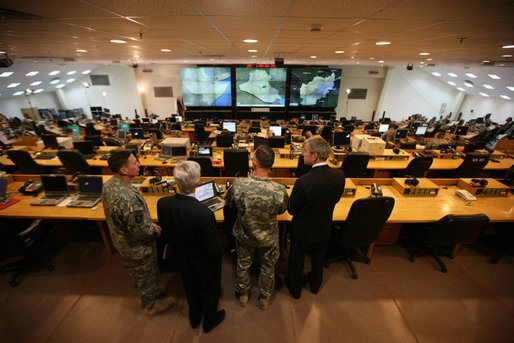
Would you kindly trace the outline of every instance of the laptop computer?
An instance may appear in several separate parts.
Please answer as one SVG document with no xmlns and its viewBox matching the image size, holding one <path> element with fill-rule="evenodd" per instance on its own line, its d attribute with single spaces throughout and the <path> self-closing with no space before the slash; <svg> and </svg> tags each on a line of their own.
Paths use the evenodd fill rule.
<svg viewBox="0 0 514 343">
<path fill-rule="evenodd" d="M 41 206 L 56 206 L 66 198 L 69 194 L 67 183 L 65 175 L 41 175 L 41 179 L 44 191 L 44 195 L 38 199 L 30 203 L 30 205 Z"/>
<path fill-rule="evenodd" d="M 212 147 L 210 146 L 199 146 L 198 149 L 198 156 L 203 156 L 212 157 L 213 153 Z"/>
<path fill-rule="evenodd" d="M 103 184 L 103 180 L 101 176 L 78 176 L 78 180 L 79 192 L 76 196 L 67 206 L 70 207 L 81 207 L 90 208 L 96 205 L 101 199 Z"/>
<path fill-rule="evenodd" d="M 198 185 L 195 190 L 195 198 L 203 204 L 207 206 L 213 212 L 224 207 L 225 203 L 223 200 L 219 199 L 216 195 L 216 190 L 214 180 L 209 181 L 205 182 Z"/>
<path fill-rule="evenodd" d="M 172 147 L 167 145 L 163 145 L 161 151 L 160 155 L 154 158 L 156 160 L 160 161 L 164 161 L 169 159 L 172 158 Z"/>
<path fill-rule="evenodd" d="M 179 162 L 187 160 L 187 151 L 186 146 L 172 146 L 171 149 L 172 153 L 172 157 L 171 162 L 174 163 L 179 163 Z"/>
<path fill-rule="evenodd" d="M 9 199 L 7 199 L 5 195 L 6 195 L 7 187 L 8 183 L 7 179 L 0 179 L 0 203 L 3 204 L 7 203 L 11 200 Z"/>
</svg>

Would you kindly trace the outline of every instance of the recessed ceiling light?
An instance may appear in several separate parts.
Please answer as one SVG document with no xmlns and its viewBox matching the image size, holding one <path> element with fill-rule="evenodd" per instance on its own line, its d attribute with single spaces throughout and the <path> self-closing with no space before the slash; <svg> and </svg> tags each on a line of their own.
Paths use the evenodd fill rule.
<svg viewBox="0 0 514 343">
<path fill-rule="evenodd" d="M 12 75 L 14 73 L 12 72 L 4 72 L 0 74 L 0 77 L 8 77 Z"/>
<path fill-rule="evenodd" d="M 423 61 L 418 62 L 421 64 L 422 64 L 426 63 Z"/>
<path fill-rule="evenodd" d="M 312 59 L 316 59 L 318 57 L 314 55 L 313 55 L 309 57 Z"/>
<path fill-rule="evenodd" d="M 118 40 L 114 39 L 109 41 L 112 43 L 121 44 L 123 44 L 127 42 L 123 40 Z"/>
<path fill-rule="evenodd" d="M 471 78 L 477 78 L 477 76 L 475 74 L 471 73 L 466 73 L 465 75 Z"/>
<path fill-rule="evenodd" d="M 494 74 L 488 74 L 489 77 L 493 79 L 501 79 L 498 75 Z"/>
<path fill-rule="evenodd" d="M 391 43 L 392 42 L 384 41 L 381 41 L 379 42 L 374 43 L 377 45 L 390 45 Z"/>
<path fill-rule="evenodd" d="M 66 86 L 64 84 L 60 84 L 55 87 L 57 88 L 62 88 Z"/>
<path fill-rule="evenodd" d="M 76 49 L 76 52 L 84 52 L 84 53 L 88 51 L 84 49 Z"/>
<path fill-rule="evenodd" d="M 56 75 L 60 73 L 60 71 L 55 70 L 51 72 L 47 75 L 52 75 L 50 76 Z"/>
<path fill-rule="evenodd" d="M 465 89 L 461 87 L 457 87 L 457 89 L 463 92 L 465 91 Z"/>
<path fill-rule="evenodd" d="M 488 84 L 483 84 L 484 87 L 488 89 L 494 89 L 494 87 Z"/>
<path fill-rule="evenodd" d="M 161 52 L 171 52 L 171 49 L 161 49 Z"/>
<path fill-rule="evenodd" d="M 458 75 L 454 73 L 447 73 L 449 76 L 454 78 L 458 77 Z"/>
<path fill-rule="evenodd" d="M 505 58 L 509 58 L 513 56 L 510 54 L 506 54 L 501 56 L 501 57 Z"/>
<path fill-rule="evenodd" d="M 257 56 L 256 55 L 252 55 L 251 58 L 257 58 Z"/>
<path fill-rule="evenodd" d="M 456 86 L 456 83 L 451 81 L 448 81 L 447 83 L 453 86 Z"/>
<path fill-rule="evenodd" d="M 514 91 L 514 86 L 507 86 L 507 87 L 510 91 Z"/>
<path fill-rule="evenodd" d="M 479 94 L 482 96 L 487 97 L 489 97 L 489 95 L 485 93 L 480 92 Z"/>
<path fill-rule="evenodd" d="M 35 93 L 37 93 L 35 94 L 43 92 L 45 90 L 43 89 L 38 89 L 33 92 Z"/>
<path fill-rule="evenodd" d="M 512 99 L 508 96 L 504 95 L 500 95 L 500 97 L 507 100 L 511 100 Z"/>
<path fill-rule="evenodd" d="M 382 60 L 377 61 L 382 64 L 385 62 Z"/>
<path fill-rule="evenodd" d="M 258 50 L 253 49 L 249 49 L 248 52 L 258 52 Z"/>
<path fill-rule="evenodd" d="M 41 81 L 36 81 L 34 82 L 33 82 L 29 85 L 33 86 L 36 86 L 41 84 L 43 82 Z"/>
<path fill-rule="evenodd" d="M 40 72 L 38 71 L 32 71 L 28 73 L 27 72 L 26 76 L 34 76 L 38 74 Z"/>
<path fill-rule="evenodd" d="M 423 52 L 419 53 L 419 55 L 426 56 L 426 55 L 430 55 L 430 53 L 426 52 Z"/>
<path fill-rule="evenodd" d="M 501 47 L 503 48 L 514 48 L 514 45 L 505 45 L 503 46 Z"/>
<path fill-rule="evenodd" d="M 441 76 L 441 74 L 437 72 L 432 72 L 433 75 L 439 77 Z"/>
<path fill-rule="evenodd" d="M 69 79 L 65 82 L 70 83 L 76 80 L 74 78 L 70 78 L 72 79 Z"/>
<path fill-rule="evenodd" d="M 53 80 L 49 83 L 52 84 L 56 84 L 60 82 L 60 80 L 58 79 L 54 80 Z"/>
<path fill-rule="evenodd" d="M 137 55 L 134 55 L 134 58 L 139 58 L 141 56 Z"/>
<path fill-rule="evenodd" d="M 345 52 L 341 50 L 337 50 L 335 51 L 334 52 L 334 53 L 338 54 L 342 54 Z"/>
<path fill-rule="evenodd" d="M 483 60 L 482 63 L 490 63 L 490 61 L 488 60 Z"/>
<path fill-rule="evenodd" d="M 7 88 L 13 88 L 18 86 L 19 85 L 21 84 L 19 83 L 12 83 L 8 85 Z"/>
<path fill-rule="evenodd" d="M 88 74 L 92 71 L 90 70 L 85 70 L 81 73 L 84 74 Z"/>
<path fill-rule="evenodd" d="M 250 43 L 256 43 L 259 41 L 255 39 L 246 39 L 242 41 L 245 41 L 243 42 Z"/>
<path fill-rule="evenodd" d="M 101 96 L 105 96 L 103 97 L 107 96 L 107 92 L 105 91 L 104 90 L 101 94 L 103 95 Z"/>
<path fill-rule="evenodd" d="M 73 75 L 77 72 L 73 70 L 68 72 L 67 71 L 67 75 Z"/>
<path fill-rule="evenodd" d="M 23 91 L 19 91 L 14 93 L 13 92 L 13 96 L 16 96 L 24 94 L 24 92 Z"/>
<path fill-rule="evenodd" d="M 466 82 L 463 84 L 467 87 L 472 88 L 475 86 L 473 84 Z"/>
<path fill-rule="evenodd" d="M 432 58 L 428 58 L 425 60 L 429 61 L 432 61 Z"/>
<path fill-rule="evenodd" d="M 373 57 L 368 58 L 371 60 L 372 60 L 376 59 Z"/>
</svg>

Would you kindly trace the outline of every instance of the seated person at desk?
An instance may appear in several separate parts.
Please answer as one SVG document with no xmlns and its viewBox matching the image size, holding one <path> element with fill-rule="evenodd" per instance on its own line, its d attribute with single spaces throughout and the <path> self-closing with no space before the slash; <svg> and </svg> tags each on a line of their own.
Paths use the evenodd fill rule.
<svg viewBox="0 0 514 343">
<path fill-rule="evenodd" d="M 389 128 L 381 137 L 384 141 L 393 141 L 395 138 L 397 128 L 398 130 L 398 125 L 395 123 L 390 123 Z"/>
<path fill-rule="evenodd" d="M 436 134 L 436 138 L 430 141 L 425 147 L 425 149 L 429 150 L 433 149 L 437 149 L 440 145 L 446 144 L 450 144 L 450 142 L 448 140 L 444 139 L 445 132 L 444 131 L 440 131 Z"/>
<path fill-rule="evenodd" d="M 444 119 L 443 124 L 444 125 L 440 126 L 439 130 L 443 132 L 447 131 L 448 130 L 451 128 L 451 124 L 450 126 L 449 121 L 448 119 Z"/>
<path fill-rule="evenodd" d="M 308 139 L 313 137 L 314 135 L 311 130 L 310 130 L 306 128 L 302 130 L 302 137 L 303 135 L 304 139 Z"/>
<path fill-rule="evenodd" d="M 22 122 L 22 125 L 24 129 L 30 131 L 30 130 L 34 130 L 32 125 L 33 121 L 29 114 L 28 113 L 24 113 L 24 118 Z"/>
</svg>

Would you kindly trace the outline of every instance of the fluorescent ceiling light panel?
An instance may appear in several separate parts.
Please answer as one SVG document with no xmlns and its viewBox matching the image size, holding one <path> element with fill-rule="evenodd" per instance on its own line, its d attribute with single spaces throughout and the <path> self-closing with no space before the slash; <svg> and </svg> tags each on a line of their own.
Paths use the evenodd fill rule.
<svg viewBox="0 0 514 343">
<path fill-rule="evenodd" d="M 447 83 L 453 86 L 456 86 L 456 83 L 451 81 L 448 81 Z"/>
<path fill-rule="evenodd" d="M 0 74 L 0 77 L 8 77 L 12 75 L 14 73 L 12 72 L 4 72 Z"/>
<path fill-rule="evenodd" d="M 66 86 L 64 84 L 60 84 L 55 87 L 57 88 L 62 88 Z"/>
<path fill-rule="evenodd" d="M 13 96 L 16 96 L 24 94 L 24 92 L 23 91 L 19 91 L 14 93 L 13 92 Z"/>
<path fill-rule="evenodd" d="M 463 92 L 465 92 L 465 89 L 461 87 L 457 87 L 457 89 Z"/>
<path fill-rule="evenodd" d="M 514 91 L 514 86 L 507 86 L 507 87 L 510 91 Z"/>
<path fill-rule="evenodd" d="M 246 39 L 242 41 L 245 41 L 243 42 L 250 43 L 256 43 L 259 41 L 255 39 Z"/>
<path fill-rule="evenodd" d="M 454 78 L 458 77 L 458 75 L 454 73 L 447 73 L 449 76 Z"/>
<path fill-rule="evenodd" d="M 125 44 L 127 42 L 123 40 L 119 40 L 113 39 L 115 40 L 110 40 L 111 43 L 121 44 Z"/>
<path fill-rule="evenodd" d="M 433 75 L 439 77 L 441 76 L 441 74 L 437 72 L 432 72 Z"/>
<path fill-rule="evenodd" d="M 43 92 L 45 90 L 43 89 L 38 89 L 33 92 L 35 93 L 37 93 L 35 94 Z"/>
<path fill-rule="evenodd" d="M 508 96 L 504 95 L 500 95 L 500 97 L 507 100 L 511 100 L 512 99 Z"/>
<path fill-rule="evenodd" d="M 484 87 L 488 89 L 494 89 L 494 87 L 488 84 L 483 84 L 483 88 Z"/>
<path fill-rule="evenodd" d="M 60 80 L 58 79 L 54 80 L 53 80 L 49 83 L 52 84 L 56 84 L 60 82 Z"/>
<path fill-rule="evenodd" d="M 90 73 L 92 71 L 88 69 L 89 70 L 85 70 L 81 73 L 85 75 Z"/>
<path fill-rule="evenodd" d="M 477 78 L 477 76 L 475 74 L 471 73 L 466 73 L 465 75 L 471 78 Z"/>
<path fill-rule="evenodd" d="M 498 75 L 494 74 L 488 74 L 489 77 L 493 79 L 501 79 Z"/>
<path fill-rule="evenodd" d="M 30 84 L 32 86 L 36 86 L 41 84 L 43 82 L 41 81 L 35 81 Z"/>
<path fill-rule="evenodd" d="M 7 88 L 13 88 L 18 86 L 19 85 L 21 84 L 19 83 L 12 83 L 8 85 Z"/>
<path fill-rule="evenodd" d="M 376 42 L 376 45 L 389 45 L 392 43 L 387 41 L 382 41 L 380 42 Z"/>
<path fill-rule="evenodd" d="M 58 74 L 61 72 L 59 71 L 55 70 L 51 72 L 47 75 L 49 75 L 53 76 Z"/>
<path fill-rule="evenodd" d="M 67 72 L 67 75 L 73 75 L 77 72 L 74 70 Z"/>
<path fill-rule="evenodd" d="M 479 94 L 482 96 L 487 97 L 489 97 L 489 95 L 485 93 L 480 92 Z"/>
<path fill-rule="evenodd" d="M 503 48 L 514 48 L 514 45 L 505 45 L 503 46 L 501 47 Z"/>
<path fill-rule="evenodd" d="M 70 83 L 76 80 L 74 78 L 70 78 L 72 79 L 69 79 L 65 82 Z"/>
<path fill-rule="evenodd" d="M 32 71 L 28 73 L 27 72 L 26 76 L 34 76 L 38 74 L 40 72 L 38 71 Z"/>
</svg>

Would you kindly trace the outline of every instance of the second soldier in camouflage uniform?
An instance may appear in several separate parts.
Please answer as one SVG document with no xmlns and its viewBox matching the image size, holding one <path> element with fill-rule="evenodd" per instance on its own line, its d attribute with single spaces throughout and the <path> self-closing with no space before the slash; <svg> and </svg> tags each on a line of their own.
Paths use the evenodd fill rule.
<svg viewBox="0 0 514 343">
<path fill-rule="evenodd" d="M 161 228 L 153 223 L 146 203 L 140 192 L 130 184 L 130 180 L 139 174 L 139 161 L 128 151 L 121 151 L 111 155 L 108 161 L 109 167 L 115 175 L 103 185 L 102 200 L 107 223 L 112 240 L 115 247 L 123 258 L 133 285 L 140 295 L 140 303 L 145 313 L 150 316 L 163 312 L 172 306 L 175 301 L 173 297 L 167 297 L 163 299 L 157 299 L 159 282 L 159 273 L 156 248 L 156 237 L 160 232 Z"/>
<path fill-rule="evenodd" d="M 233 233 L 236 240 L 237 254 L 236 294 L 242 307 L 246 306 L 249 297 L 251 285 L 250 278 L 250 270 L 256 250 L 260 261 L 260 270 L 258 284 L 259 304 L 262 309 L 267 308 L 274 284 L 274 268 L 279 256 L 279 230 L 276 216 L 286 211 L 289 204 L 289 199 L 285 187 L 269 179 L 269 172 L 274 162 L 274 152 L 269 146 L 260 146 L 255 152 L 253 159 L 254 172 L 247 178 L 237 179 L 227 193 L 225 197 L 227 206 L 237 208 L 238 214 L 233 229 Z"/>
</svg>

